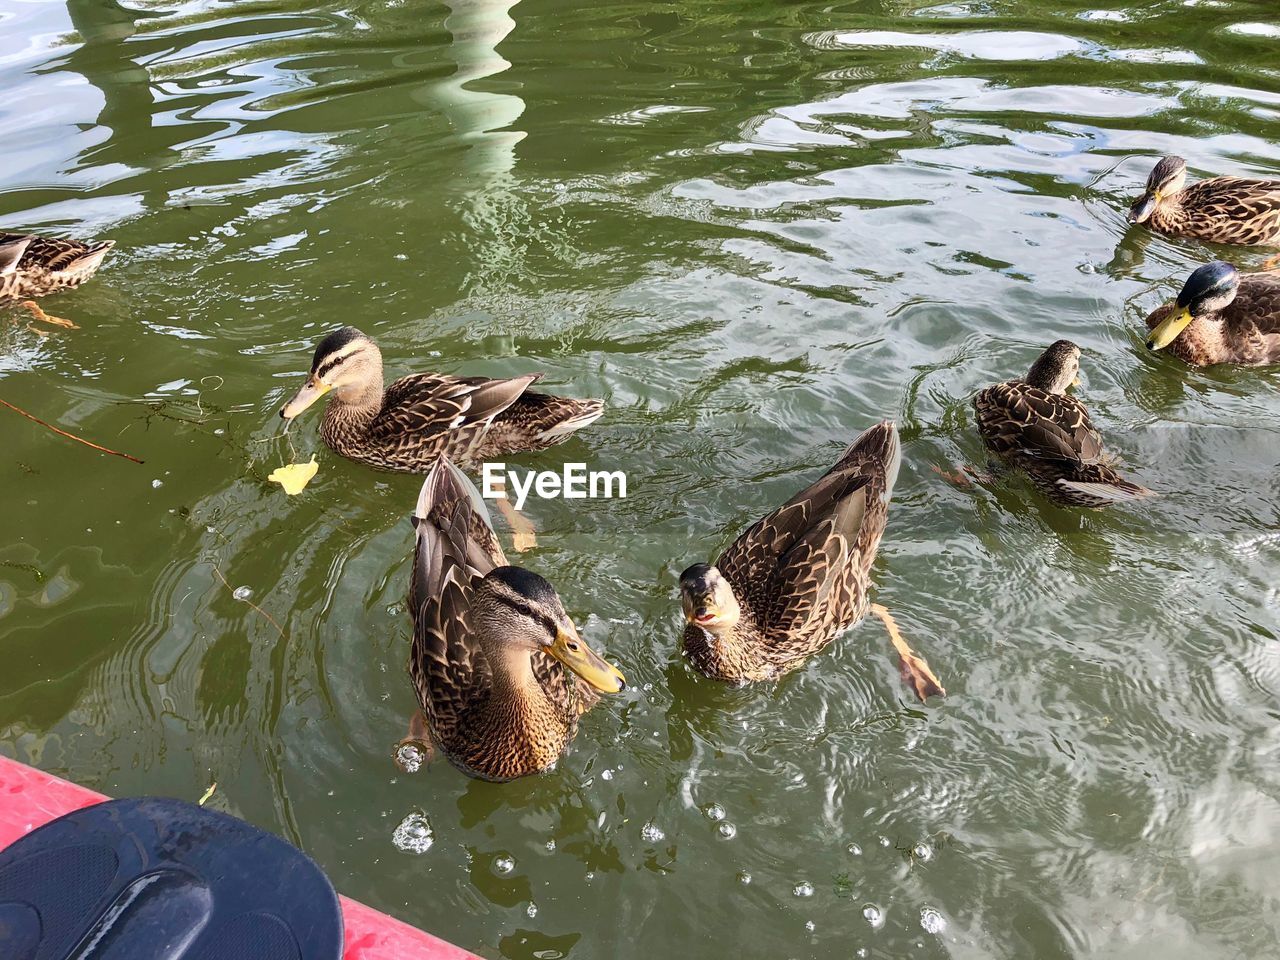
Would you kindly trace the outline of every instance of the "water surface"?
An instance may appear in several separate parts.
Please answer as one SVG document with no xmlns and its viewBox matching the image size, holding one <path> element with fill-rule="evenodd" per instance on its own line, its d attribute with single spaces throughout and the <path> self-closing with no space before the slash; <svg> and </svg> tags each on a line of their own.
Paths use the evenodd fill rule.
<svg viewBox="0 0 1280 960">
<path fill-rule="evenodd" d="M 1280 951 L 1280 712 L 1279 375 L 1255 371 L 1191 371 L 1142 349 L 1141 318 L 1210 255 L 1255 266 L 1263 257 L 1131 231 L 1122 212 L 1157 154 L 1179 152 L 1197 172 L 1280 176 L 1280 41 L 1271 0 L 1099 2 L 577 3 L 566 0 L 141 2 L 0 0 L 0 224 L 116 239 L 119 246 L 94 284 L 44 304 L 81 328 L 41 338 L 17 314 L 0 318 L 0 398 L 146 462 L 104 458 L 0 409 L 0 751 L 105 792 L 198 796 L 216 780 L 214 804 L 293 840 L 318 859 L 343 891 L 491 957 L 1064 958 L 1263 958 Z M 608 398 L 608 417 L 567 444 L 520 462 L 552 470 L 568 459 L 629 473 L 628 500 L 530 503 L 540 542 L 522 561 L 553 579 L 588 639 L 623 667 L 633 690 L 593 713 L 554 774 L 503 786 L 472 782 L 444 765 L 407 778 L 388 759 L 415 703 L 405 672 L 412 477 L 376 474 L 327 453 L 310 415 L 281 440 L 275 411 L 307 368 L 315 339 L 345 322 L 378 338 L 393 376 L 423 368 L 497 376 L 540 370 L 557 391 Z M 820 472 L 856 431 L 885 416 L 898 420 L 906 447 L 876 590 L 944 680 L 951 696 L 921 708 L 901 684 L 882 628 L 867 622 L 784 682 L 735 692 L 695 677 L 677 655 L 676 575 Z M 1130 473 L 1162 497 L 1101 515 L 1055 509 L 1016 479 L 957 489 L 933 471 L 982 460 L 968 400 L 982 385 L 1023 372 L 1042 346 L 1066 335 L 1084 348 L 1082 396 Z M 322 464 L 306 494 L 290 500 L 263 478 L 294 453 Z M 391 834 L 415 810 L 428 815 L 436 843 L 420 857 L 396 850 Z"/>
</svg>

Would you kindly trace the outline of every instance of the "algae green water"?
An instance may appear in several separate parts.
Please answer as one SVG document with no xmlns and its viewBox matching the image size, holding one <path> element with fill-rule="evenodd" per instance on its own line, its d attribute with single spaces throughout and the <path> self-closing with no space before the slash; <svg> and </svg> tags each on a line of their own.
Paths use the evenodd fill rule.
<svg viewBox="0 0 1280 960">
<path fill-rule="evenodd" d="M 1272 0 L 611 3 L 558 0 L 141 2 L 0 0 L 0 227 L 115 238 L 119 245 L 92 284 L 43 303 L 80 327 L 40 337 L 19 313 L 0 314 L 0 398 L 147 464 L 105 457 L 0 409 L 0 752 L 108 793 L 197 796 L 294 841 L 320 861 L 341 890 L 489 957 L 1255 958 L 1280 952 L 1280 436 L 1280 374 L 1254 370 L 1192 371 L 1142 348 L 1141 318 L 1200 261 L 1227 254 L 1251 268 L 1263 255 L 1154 237 L 1127 227 L 1123 210 L 1158 153 L 1181 153 L 1197 172 L 1280 176 L 1280 36 Z M 587 639 L 624 669 L 633 687 L 592 713 L 554 773 L 505 785 L 471 782 L 445 764 L 405 777 L 388 758 L 413 708 L 404 599 L 416 478 L 372 472 L 326 451 L 312 411 L 279 440 L 276 410 L 307 368 L 315 339 L 346 322 L 378 338 L 392 376 L 423 369 L 497 376 L 544 370 L 554 391 L 608 399 L 607 417 L 559 448 L 512 461 L 548 470 L 570 460 L 628 473 L 627 499 L 529 502 L 539 545 L 521 561 L 553 579 Z M 940 675 L 950 696 L 921 708 L 901 683 L 882 627 L 866 621 L 782 683 L 731 691 L 694 676 L 679 656 L 675 576 L 821 471 L 856 431 L 885 416 L 899 421 L 905 450 L 875 591 Z M 958 489 L 933 471 L 982 460 L 968 399 L 982 385 L 1017 374 L 1058 336 L 1083 346 L 1082 397 L 1130 475 L 1162 496 L 1098 515 L 1052 508 L 1017 479 Z M 320 460 L 317 480 L 294 499 L 263 478 L 295 453 Z M 416 810 L 428 816 L 436 842 L 418 857 L 393 845 L 394 828 Z"/>
</svg>

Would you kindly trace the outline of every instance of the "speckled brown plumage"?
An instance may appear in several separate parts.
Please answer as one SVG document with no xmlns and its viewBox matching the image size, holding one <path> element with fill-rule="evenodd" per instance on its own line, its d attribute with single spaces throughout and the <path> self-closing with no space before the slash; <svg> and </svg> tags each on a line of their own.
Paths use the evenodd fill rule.
<svg viewBox="0 0 1280 960">
<path fill-rule="evenodd" d="M 1280 364 L 1280 272 L 1273 272 L 1240 275 L 1234 298 L 1223 308 L 1198 314 L 1165 349 L 1186 363 L 1197 367 L 1225 363 L 1252 365 Z M 1147 328 L 1155 329 L 1177 309 L 1177 301 L 1172 301 L 1157 308 L 1146 319 Z"/>
<path fill-rule="evenodd" d="M 375 344 L 361 332 L 347 326 L 327 336 L 317 348 L 308 382 L 280 413 L 291 418 L 331 389 L 321 428 L 321 437 L 336 453 L 378 468 L 411 473 L 425 473 L 442 453 L 466 468 L 505 455 L 546 449 L 603 415 L 603 401 L 592 399 L 582 400 L 533 392 L 527 388 L 542 377 L 538 374 L 499 380 L 431 373 L 415 374 L 399 379 L 383 391 L 382 358 Z"/>
<path fill-rule="evenodd" d="M 1092 508 L 1151 495 L 1149 490 L 1123 479 L 1111 466 L 1103 450 L 1101 438 L 1082 402 L 1062 392 L 1074 381 L 1079 352 L 1069 341 L 1060 341 L 1049 348 L 1026 376 L 987 387 L 973 398 L 979 431 L 988 449 L 1004 461 L 1024 471 L 1039 489 L 1058 504 Z M 1051 361 L 1059 372 L 1050 375 L 1045 373 L 1046 360 Z"/>
<path fill-rule="evenodd" d="M 1167 235 L 1227 244 L 1252 245 L 1280 245 L 1280 180 L 1243 178 L 1228 176 L 1213 178 L 1184 187 L 1185 161 L 1175 157 L 1165 157 L 1156 165 L 1143 195 L 1133 205 L 1129 219 L 1146 224 L 1150 229 Z"/>
<path fill-rule="evenodd" d="M 700 673 L 737 684 L 773 678 L 802 663 L 867 613 L 871 566 L 885 528 L 889 504 L 900 461 L 899 442 L 894 424 L 886 421 L 861 434 L 827 473 L 742 533 L 714 564 L 740 604 L 740 619 L 730 632 L 718 634 L 690 622 L 683 633 L 683 650 Z"/>
<path fill-rule="evenodd" d="M 447 758 L 470 776 L 491 780 L 508 780 L 545 770 L 554 763 L 575 736 L 579 716 L 600 700 L 595 690 L 570 674 L 552 657 L 538 650 L 527 652 L 533 680 L 517 683 L 486 655 L 484 639 L 477 634 L 473 605 L 483 580 L 507 562 L 487 523 L 474 510 L 470 496 L 446 460 L 440 460 L 427 479 L 415 514 L 416 544 L 408 603 L 414 626 L 409 671 L 433 740 Z"/>
<path fill-rule="evenodd" d="M 336 453 L 376 467 L 410 473 L 424 473 L 442 452 L 465 468 L 508 454 L 541 450 L 563 441 L 572 431 L 597 419 L 604 410 L 600 400 L 580 400 L 528 391 L 527 387 L 542 377 L 538 374 L 505 380 L 418 373 L 395 381 L 388 387 L 380 405 L 343 403 L 335 397 L 327 404 L 320 435 Z"/>
<path fill-rule="evenodd" d="M 113 240 L 90 244 L 78 241 L 47 238 L 26 234 L 0 232 L 0 303 L 43 296 L 61 289 L 78 286 L 94 275 L 106 254 L 114 245 Z"/>
</svg>

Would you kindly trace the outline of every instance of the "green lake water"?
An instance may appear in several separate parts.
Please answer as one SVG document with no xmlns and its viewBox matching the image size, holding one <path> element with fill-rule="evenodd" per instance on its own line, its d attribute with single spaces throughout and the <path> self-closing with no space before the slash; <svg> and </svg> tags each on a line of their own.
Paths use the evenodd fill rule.
<svg viewBox="0 0 1280 960">
<path fill-rule="evenodd" d="M 1225 254 L 1247 269 L 1265 255 L 1154 237 L 1126 225 L 1123 211 L 1159 153 L 1185 155 L 1194 172 L 1280 176 L 1280 36 L 1274 0 L 717 2 L 150 0 L 0 0 L 0 227 L 115 239 L 119 245 L 91 285 L 43 301 L 80 328 L 39 336 L 18 312 L 0 314 L 0 397 L 68 430 L 146 460 L 144 467 L 98 454 L 0 408 L 0 752 L 107 793 L 198 797 L 292 840 L 317 859 L 342 891 L 491 958 L 1142 958 L 1232 960 L 1280 953 L 1280 373 L 1191 370 L 1142 348 L 1142 318 L 1200 262 Z M 550 470 L 569 460 L 628 473 L 628 499 L 529 502 L 539 544 L 520 561 L 552 579 L 587 639 L 625 670 L 632 688 L 590 714 L 555 772 L 502 786 L 470 781 L 444 763 L 406 777 L 389 760 L 416 702 L 404 669 L 411 630 L 404 608 L 417 478 L 372 472 L 326 451 L 312 410 L 280 440 L 276 411 L 307 369 L 316 339 L 350 322 L 380 341 L 391 377 L 421 369 L 500 376 L 542 370 L 555 392 L 607 398 L 607 416 L 562 446 L 512 462 Z M 902 685 L 882 626 L 866 621 L 783 682 L 734 691 L 696 677 L 680 657 L 675 576 L 822 471 L 852 435 L 882 417 L 899 421 L 905 451 L 874 593 L 942 677 L 950 696 L 922 708 Z M 1056 509 L 1015 478 L 959 489 L 933 471 L 983 461 L 969 400 L 981 386 L 1016 375 L 1059 336 L 1083 347 L 1081 395 L 1127 472 L 1162 496 L 1103 514 Z M 321 463 L 311 488 L 291 499 L 264 477 L 295 454 Z M 419 856 L 396 849 L 392 831 L 415 811 L 428 817 L 436 842 Z"/>
</svg>

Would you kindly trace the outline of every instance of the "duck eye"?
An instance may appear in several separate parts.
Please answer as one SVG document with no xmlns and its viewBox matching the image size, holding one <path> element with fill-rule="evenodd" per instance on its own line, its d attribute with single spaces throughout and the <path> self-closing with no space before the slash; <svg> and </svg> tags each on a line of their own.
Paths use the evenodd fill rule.
<svg viewBox="0 0 1280 960">
<path fill-rule="evenodd" d="M 572 652 L 578 652 L 580 646 L 575 642 L 571 641 L 566 644 L 567 649 Z"/>
</svg>

